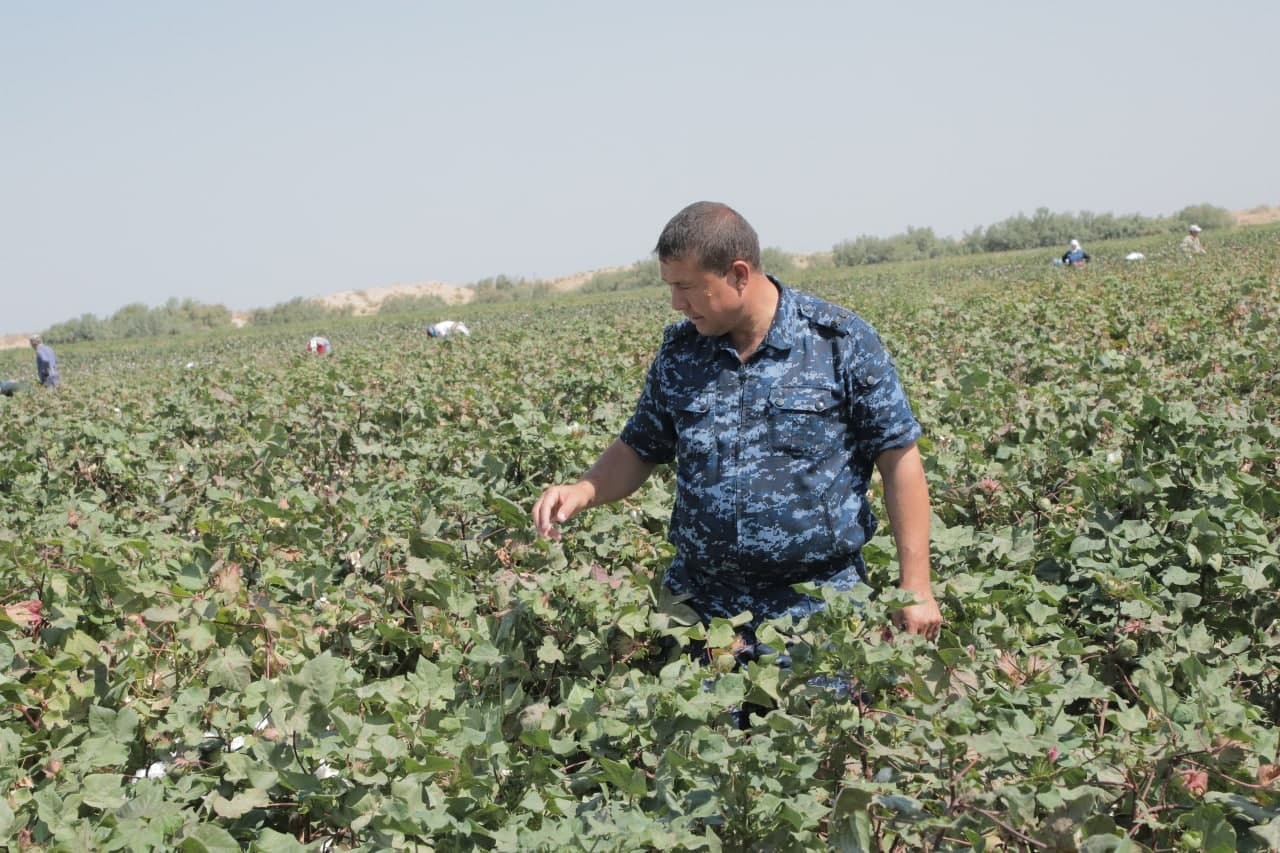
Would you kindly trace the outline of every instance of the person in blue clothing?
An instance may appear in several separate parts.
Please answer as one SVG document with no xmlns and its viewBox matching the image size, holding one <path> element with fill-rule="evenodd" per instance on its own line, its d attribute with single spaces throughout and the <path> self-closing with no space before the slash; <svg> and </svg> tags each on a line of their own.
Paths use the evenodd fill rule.
<svg viewBox="0 0 1280 853">
<path fill-rule="evenodd" d="M 29 343 L 35 352 L 36 360 L 37 376 L 39 383 L 47 387 L 57 387 L 60 382 L 60 376 L 57 359 L 52 348 L 43 342 L 39 334 L 30 336 Z"/>
<path fill-rule="evenodd" d="M 584 509 L 620 500 L 640 487 L 657 465 L 675 462 L 677 491 L 668 535 L 677 550 L 663 581 L 705 620 L 751 611 L 751 628 L 770 618 L 808 615 L 822 603 L 791 588 L 802 581 L 846 590 L 865 579 L 861 549 L 878 526 L 867 499 L 873 468 L 880 473 L 901 567 L 899 583 L 916 600 L 897 614 L 900 628 L 933 639 L 943 620 L 930 586 L 928 490 L 916 441 L 921 434 L 891 359 L 873 328 L 851 311 L 793 289 L 761 271 L 757 233 L 741 215 L 726 205 L 700 201 L 682 210 L 665 226 L 656 248 L 662 277 L 670 289 L 672 307 L 686 317 L 667 329 L 633 414 L 618 437 L 578 482 L 547 487 L 531 513 L 539 535 L 558 538 L 559 526 Z"/>
<path fill-rule="evenodd" d="M 1071 239 L 1069 245 L 1068 250 L 1064 253 L 1061 259 L 1063 264 L 1070 266 L 1084 266 L 1090 259 L 1089 254 L 1082 249 L 1080 242 L 1076 239 Z"/>
</svg>

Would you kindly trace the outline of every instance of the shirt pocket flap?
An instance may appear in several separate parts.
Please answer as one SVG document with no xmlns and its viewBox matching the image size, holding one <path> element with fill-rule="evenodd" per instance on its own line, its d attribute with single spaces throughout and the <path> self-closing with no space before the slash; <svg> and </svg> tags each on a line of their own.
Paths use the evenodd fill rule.
<svg viewBox="0 0 1280 853">
<path fill-rule="evenodd" d="M 772 406 L 781 410 L 800 412 L 819 413 L 825 412 L 835 407 L 841 401 L 838 389 L 830 387 L 812 386 L 776 386 L 770 390 L 769 400 Z"/>
</svg>

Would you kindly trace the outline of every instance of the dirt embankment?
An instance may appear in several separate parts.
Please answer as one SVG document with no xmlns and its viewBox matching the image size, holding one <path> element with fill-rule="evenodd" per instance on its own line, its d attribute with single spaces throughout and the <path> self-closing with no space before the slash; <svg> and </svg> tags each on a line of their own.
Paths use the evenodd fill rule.
<svg viewBox="0 0 1280 853">
<path fill-rule="evenodd" d="M 1263 205 L 1244 211 L 1235 211 L 1234 216 L 1238 225 L 1257 225 L 1280 221 L 1280 206 L 1270 206 Z"/>
</svg>

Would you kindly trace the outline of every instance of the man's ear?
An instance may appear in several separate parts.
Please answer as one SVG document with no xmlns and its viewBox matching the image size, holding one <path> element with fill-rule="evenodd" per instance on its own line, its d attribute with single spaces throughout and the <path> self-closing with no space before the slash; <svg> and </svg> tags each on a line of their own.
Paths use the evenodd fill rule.
<svg viewBox="0 0 1280 853">
<path fill-rule="evenodd" d="M 729 271 L 728 278 L 731 285 L 740 292 L 745 288 L 750 278 L 751 268 L 747 262 L 742 260 L 736 260 L 732 262 Z"/>
</svg>

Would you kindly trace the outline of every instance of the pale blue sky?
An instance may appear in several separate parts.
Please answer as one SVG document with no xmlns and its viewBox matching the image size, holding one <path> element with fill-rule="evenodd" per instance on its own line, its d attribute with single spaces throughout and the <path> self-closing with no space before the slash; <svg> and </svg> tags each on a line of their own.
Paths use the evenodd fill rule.
<svg viewBox="0 0 1280 853">
<path fill-rule="evenodd" d="M 549 277 L 645 258 L 667 218 L 688 202 L 704 198 L 728 201 L 755 223 L 764 244 L 798 252 L 821 251 L 861 233 L 889 235 L 915 224 L 951 234 L 1037 208 L 1161 214 L 1201 201 L 1237 209 L 1280 202 L 1280 98 L 1273 58 L 1280 8 L 1276 2 L 816 2 L 474 3 L 226 2 L 0 2 L 0 332 L 31 331 L 86 312 L 106 316 L 128 302 L 188 297 L 241 309 L 342 290 L 427 280 L 463 283 L 494 275 Z"/>
</svg>

